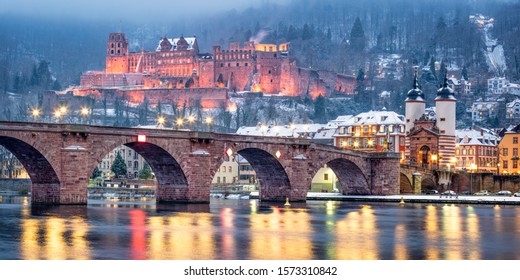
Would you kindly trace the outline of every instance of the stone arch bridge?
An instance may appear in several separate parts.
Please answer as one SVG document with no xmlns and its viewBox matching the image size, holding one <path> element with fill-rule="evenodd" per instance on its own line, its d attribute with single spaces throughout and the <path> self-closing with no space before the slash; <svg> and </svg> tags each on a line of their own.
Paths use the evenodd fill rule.
<svg viewBox="0 0 520 280">
<path fill-rule="evenodd" d="M 86 204 L 88 179 L 97 165 L 101 162 L 104 156 L 120 145 L 125 145 L 135 150 L 148 162 L 156 176 L 157 182 L 156 201 L 199 203 L 208 203 L 212 178 L 229 153 L 239 154 L 249 161 L 256 173 L 260 184 L 260 200 L 282 201 L 288 198 L 292 201 L 304 201 L 312 179 L 318 170 L 326 164 L 336 173 L 343 194 L 374 194 L 383 195 L 398 194 L 400 185 L 399 162 L 399 155 L 395 153 L 365 153 L 312 143 L 307 139 L 261 137 L 203 132 L 158 129 L 124 128 L 63 124 L 0 122 L 0 144 L 12 152 L 25 167 L 32 181 L 32 204 Z"/>
</svg>

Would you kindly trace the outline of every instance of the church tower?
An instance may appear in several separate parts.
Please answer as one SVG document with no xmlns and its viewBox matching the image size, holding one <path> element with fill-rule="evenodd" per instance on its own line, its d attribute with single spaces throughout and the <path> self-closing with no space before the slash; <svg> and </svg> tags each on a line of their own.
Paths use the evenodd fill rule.
<svg viewBox="0 0 520 280">
<path fill-rule="evenodd" d="M 418 79 L 418 68 L 414 66 L 414 75 L 413 88 L 407 93 L 407 97 L 405 101 L 405 114 L 406 118 L 405 129 L 405 134 L 408 134 L 413 127 L 415 121 L 419 119 L 425 112 L 426 101 L 425 101 L 423 93 L 419 86 Z"/>
<path fill-rule="evenodd" d="M 128 39 L 126 39 L 124 33 L 111 33 L 108 40 L 107 44 L 106 67 L 106 73 L 128 73 Z"/>
<path fill-rule="evenodd" d="M 450 164 L 450 160 L 455 156 L 455 146 L 456 142 L 455 138 L 456 122 L 456 100 L 453 89 L 451 89 L 448 85 L 447 73 L 444 78 L 444 82 L 442 86 L 438 91 L 435 101 L 436 105 L 436 112 L 437 116 L 436 125 L 439 131 L 440 138 L 439 139 L 439 168 L 446 167 Z"/>
</svg>

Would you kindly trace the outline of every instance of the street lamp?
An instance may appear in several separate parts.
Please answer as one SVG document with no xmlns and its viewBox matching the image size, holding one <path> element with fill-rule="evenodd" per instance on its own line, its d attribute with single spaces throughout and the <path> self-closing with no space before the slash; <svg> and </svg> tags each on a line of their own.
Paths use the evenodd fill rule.
<svg viewBox="0 0 520 280">
<path fill-rule="evenodd" d="M 34 119 L 35 122 L 36 120 L 41 114 L 41 112 L 39 108 L 36 108 L 32 109 L 32 110 L 31 114 Z"/>
<path fill-rule="evenodd" d="M 60 118 L 62 117 L 62 113 L 60 109 L 56 109 L 53 114 L 53 115 L 57 120 L 57 122 L 60 122 Z"/>
<path fill-rule="evenodd" d="M 82 114 L 82 119 L 84 123 L 87 118 L 89 114 L 89 109 L 86 107 L 82 107 L 80 111 L 81 116 Z"/>
<path fill-rule="evenodd" d="M 184 121 L 182 118 L 178 118 L 176 121 L 176 126 L 177 124 L 178 129 L 182 128 Z"/>
<path fill-rule="evenodd" d="M 157 119 L 157 123 L 158 127 L 164 127 L 164 125 L 166 122 L 166 118 L 163 116 L 159 116 Z"/>
<path fill-rule="evenodd" d="M 191 130 L 193 130 L 193 124 L 195 120 L 195 117 L 193 115 L 189 115 L 187 119 Z"/>
<path fill-rule="evenodd" d="M 211 131 L 211 125 L 213 121 L 212 117 L 208 116 L 207 118 L 206 116 L 205 122 L 208 126 L 208 132 Z"/>
</svg>

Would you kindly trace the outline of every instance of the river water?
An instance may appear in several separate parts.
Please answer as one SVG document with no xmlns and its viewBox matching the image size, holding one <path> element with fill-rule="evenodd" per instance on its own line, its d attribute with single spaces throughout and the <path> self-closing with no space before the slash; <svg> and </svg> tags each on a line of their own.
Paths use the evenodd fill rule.
<svg viewBox="0 0 520 280">
<path fill-rule="evenodd" d="M 0 201 L 0 259 L 53 259 L 57 260 L 80 259 L 113 259 L 118 260 L 155 259 L 209 260 L 220 259 L 243 260 L 310 260 L 314 259 L 333 260 L 353 259 L 358 260 L 386 259 L 397 260 L 429 259 L 433 260 L 454 259 L 489 260 L 520 259 L 520 206 L 424 204 L 367 203 L 326 201 L 310 201 L 285 207 L 281 204 L 260 202 L 256 200 L 211 200 L 210 205 L 156 205 L 154 201 L 89 200 L 88 206 L 31 207 L 28 198 L 12 198 L 3 197 Z"/>
</svg>

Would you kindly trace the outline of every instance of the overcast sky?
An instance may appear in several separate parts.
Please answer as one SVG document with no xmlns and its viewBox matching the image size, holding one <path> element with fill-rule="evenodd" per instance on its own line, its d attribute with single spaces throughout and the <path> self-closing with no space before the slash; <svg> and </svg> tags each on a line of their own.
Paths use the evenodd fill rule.
<svg viewBox="0 0 520 280">
<path fill-rule="evenodd" d="M 251 6 L 258 6 L 265 2 L 273 2 L 273 0 L 165 0 L 54 0 L 0 0 L 0 14 L 13 14 L 26 16 L 61 17 L 76 17 L 82 19 L 90 19 L 95 20 L 109 17 L 114 20 L 125 20 L 136 21 L 154 19 L 178 18 L 212 14 L 233 9 L 242 10 Z M 278 0 L 277 2 L 287 3 L 289 0 Z"/>
</svg>

